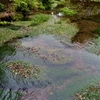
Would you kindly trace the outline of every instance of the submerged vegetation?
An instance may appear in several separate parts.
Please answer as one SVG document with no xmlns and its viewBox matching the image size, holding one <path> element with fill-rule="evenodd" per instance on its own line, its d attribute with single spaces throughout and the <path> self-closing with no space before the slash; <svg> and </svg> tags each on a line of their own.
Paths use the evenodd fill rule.
<svg viewBox="0 0 100 100">
<path fill-rule="evenodd" d="M 7 66 L 14 74 L 15 75 L 19 75 L 24 78 L 32 78 L 30 77 L 37 78 L 38 76 L 39 71 L 40 72 L 39 68 L 35 66 L 33 66 L 30 64 L 26 62 L 22 61 L 13 61 L 15 62 L 11 62 L 7 63 L 7 64 L 6 68 Z"/>
<path fill-rule="evenodd" d="M 76 96 L 74 100 L 99 100 L 100 98 L 100 84 L 99 84 L 96 86 L 93 85 L 89 87 L 85 90 L 85 89 L 81 92 L 76 94 Z"/>
</svg>

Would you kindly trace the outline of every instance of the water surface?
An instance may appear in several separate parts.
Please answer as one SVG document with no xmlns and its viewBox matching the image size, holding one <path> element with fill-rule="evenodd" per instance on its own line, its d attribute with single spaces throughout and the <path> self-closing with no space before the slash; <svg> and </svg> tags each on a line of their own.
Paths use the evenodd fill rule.
<svg viewBox="0 0 100 100">
<path fill-rule="evenodd" d="M 86 48 L 82 47 L 77 44 L 67 43 L 62 41 L 63 38 L 58 37 L 60 36 L 46 35 L 38 35 L 40 36 L 32 37 L 28 37 L 21 39 L 19 39 L 4 45 L 5 46 L 0 47 L 0 59 L 1 63 L 0 67 L 0 84 L 1 88 L 5 88 L 6 91 L 9 91 L 6 89 L 10 89 L 13 91 L 23 90 L 25 93 L 25 95 L 19 99 L 24 100 L 50 100 L 73 100 L 73 97 L 76 92 L 79 91 L 85 87 L 87 87 L 92 84 L 97 84 L 100 80 L 99 75 L 100 77 L 100 56 L 95 55 L 97 54 L 92 54 L 87 51 Z M 13 74 L 9 69 L 5 67 L 5 64 L 1 64 L 13 61 L 18 61 L 18 60 L 27 62 L 37 66 L 40 68 L 40 74 L 38 78 L 24 78 L 17 76 L 16 78 Z M 24 91 L 28 90 L 27 91 L 27 92 Z M 8 94 L 4 95 L 7 96 L 7 95 Z"/>
</svg>

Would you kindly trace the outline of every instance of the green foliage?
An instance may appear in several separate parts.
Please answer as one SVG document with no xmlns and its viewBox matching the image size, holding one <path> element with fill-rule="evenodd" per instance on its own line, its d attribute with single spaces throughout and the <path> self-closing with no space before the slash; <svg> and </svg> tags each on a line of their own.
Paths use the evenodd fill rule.
<svg viewBox="0 0 100 100">
<path fill-rule="evenodd" d="M 46 21 L 49 19 L 49 15 L 43 14 L 39 14 L 35 15 L 34 19 L 32 21 L 31 26 L 37 25 Z"/>
<path fill-rule="evenodd" d="M 42 3 L 45 8 L 46 9 L 50 9 L 51 7 L 51 1 L 49 0 L 41 0 Z"/>
<path fill-rule="evenodd" d="M 94 33 L 98 34 L 100 37 L 100 27 L 98 27 L 95 31 Z"/>
<path fill-rule="evenodd" d="M 0 11 L 3 11 L 5 7 L 1 2 L 0 5 Z"/>
<path fill-rule="evenodd" d="M 38 7 L 39 5 L 38 9 L 43 10 L 47 9 L 44 7 L 46 6 L 43 6 L 42 2 L 39 2 L 39 3 Z"/>
<path fill-rule="evenodd" d="M 66 16 L 72 16 L 77 14 L 78 13 L 74 10 L 70 9 L 66 7 L 62 8 L 59 10 Z"/>
<path fill-rule="evenodd" d="M 59 2 L 58 0 L 58 5 L 65 6 L 67 2 L 66 0 L 60 0 Z"/>
<path fill-rule="evenodd" d="M 52 9 L 60 5 L 65 5 L 66 3 L 65 2 L 67 1 L 63 0 L 41 0 L 43 5 L 45 8 L 46 9 Z"/>
<path fill-rule="evenodd" d="M 21 12 L 22 13 L 25 18 L 29 12 L 30 13 L 31 10 L 36 9 L 38 8 L 38 4 L 37 0 L 14 0 L 14 7 L 17 12 Z"/>
</svg>

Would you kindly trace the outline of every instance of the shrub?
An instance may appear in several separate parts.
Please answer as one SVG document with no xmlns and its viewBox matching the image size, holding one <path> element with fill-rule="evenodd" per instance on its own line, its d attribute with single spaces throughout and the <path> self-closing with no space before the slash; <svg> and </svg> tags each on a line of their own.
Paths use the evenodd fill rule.
<svg viewBox="0 0 100 100">
<path fill-rule="evenodd" d="M 43 5 L 45 8 L 46 9 L 52 9 L 56 7 L 61 5 L 65 5 L 66 3 L 66 1 L 64 0 L 41 0 Z"/>
<path fill-rule="evenodd" d="M 32 21 L 31 26 L 37 25 L 46 21 L 49 19 L 49 15 L 43 14 L 39 14 L 35 15 L 34 19 Z"/>
<path fill-rule="evenodd" d="M 5 7 L 1 2 L 0 5 L 0 11 L 3 11 Z"/>
<path fill-rule="evenodd" d="M 63 8 L 59 10 L 66 16 L 72 16 L 77 14 L 78 13 L 74 10 L 70 9 L 66 7 Z"/>
<path fill-rule="evenodd" d="M 14 7 L 17 12 L 21 12 L 24 18 L 25 17 L 26 17 L 28 13 L 30 13 L 31 10 L 36 9 L 38 8 L 38 4 L 37 0 L 14 0 Z"/>
</svg>

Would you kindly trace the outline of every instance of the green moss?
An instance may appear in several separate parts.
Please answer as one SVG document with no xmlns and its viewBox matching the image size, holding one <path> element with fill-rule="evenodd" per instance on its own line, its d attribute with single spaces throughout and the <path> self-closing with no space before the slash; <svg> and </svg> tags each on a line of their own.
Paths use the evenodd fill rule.
<svg viewBox="0 0 100 100">
<path fill-rule="evenodd" d="M 66 7 L 62 8 L 59 10 L 66 16 L 72 16 L 77 14 L 77 11 L 70 9 Z"/>
</svg>

